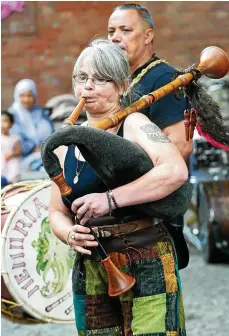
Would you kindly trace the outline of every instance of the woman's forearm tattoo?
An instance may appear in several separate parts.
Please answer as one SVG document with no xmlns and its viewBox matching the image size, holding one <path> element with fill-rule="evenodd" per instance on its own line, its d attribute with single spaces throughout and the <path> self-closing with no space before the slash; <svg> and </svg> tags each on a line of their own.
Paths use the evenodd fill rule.
<svg viewBox="0 0 229 336">
<path fill-rule="evenodd" d="M 154 142 L 161 143 L 169 143 L 171 142 L 169 138 L 161 131 L 159 127 L 154 124 L 147 124 L 145 125 L 140 127 L 141 130 L 147 134 L 148 139 L 149 139 Z"/>
</svg>

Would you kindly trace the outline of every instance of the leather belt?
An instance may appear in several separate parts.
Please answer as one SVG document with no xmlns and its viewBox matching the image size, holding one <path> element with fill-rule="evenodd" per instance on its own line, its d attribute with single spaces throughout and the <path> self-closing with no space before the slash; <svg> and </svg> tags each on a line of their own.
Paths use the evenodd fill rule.
<svg viewBox="0 0 229 336">
<path fill-rule="evenodd" d="M 119 236 L 121 235 L 130 233 L 147 228 L 160 223 L 160 220 L 159 220 L 155 218 L 146 218 L 148 219 L 143 219 L 132 221 L 127 223 L 119 224 L 107 225 L 103 225 L 98 227 L 98 237 L 102 237 Z"/>
</svg>

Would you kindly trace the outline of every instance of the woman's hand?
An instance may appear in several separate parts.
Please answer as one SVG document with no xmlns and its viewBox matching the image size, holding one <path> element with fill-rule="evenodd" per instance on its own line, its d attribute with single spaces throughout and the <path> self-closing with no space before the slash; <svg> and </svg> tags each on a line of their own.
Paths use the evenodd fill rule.
<svg viewBox="0 0 229 336">
<path fill-rule="evenodd" d="M 90 217 L 99 217 L 104 215 L 108 213 L 109 211 L 109 207 L 107 198 L 106 193 L 92 193 L 79 198 L 74 201 L 71 208 L 73 212 L 77 214 L 77 218 L 80 219 L 80 224 L 83 225 L 87 222 Z"/>
<path fill-rule="evenodd" d="M 74 225 L 71 230 L 69 234 L 68 240 L 68 244 L 75 250 L 80 253 L 84 254 L 91 255 L 91 251 L 86 249 L 86 247 L 97 247 L 98 245 L 97 241 L 95 241 L 93 235 L 89 234 L 90 233 L 90 229 L 81 225 Z M 96 232 L 98 230 L 95 228 L 92 229 Z"/>
</svg>

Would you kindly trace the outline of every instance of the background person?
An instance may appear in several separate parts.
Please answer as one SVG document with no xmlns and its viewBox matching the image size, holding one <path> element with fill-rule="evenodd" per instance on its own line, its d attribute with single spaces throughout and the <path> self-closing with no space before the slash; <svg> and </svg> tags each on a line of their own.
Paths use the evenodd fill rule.
<svg viewBox="0 0 229 336">
<path fill-rule="evenodd" d="M 153 45 L 155 30 L 154 22 L 148 10 L 143 6 L 136 4 L 124 4 L 115 8 L 108 21 L 108 39 L 121 47 L 121 48 L 128 57 L 131 70 L 131 75 L 132 81 L 130 88 L 137 88 L 141 92 L 141 96 L 150 93 L 172 81 L 174 74 L 176 70 L 156 56 Z M 143 113 L 162 130 L 165 135 L 176 145 L 184 159 L 187 161 L 189 156 L 192 152 L 193 148 L 192 140 L 186 141 L 185 137 L 184 118 L 184 110 L 189 106 L 186 98 L 179 98 L 173 93 L 167 95 L 140 112 Z M 179 216 L 175 221 L 176 227 L 167 222 L 167 226 L 176 242 L 176 249 L 180 257 L 179 264 L 179 268 L 184 268 L 188 265 L 189 259 L 189 252 L 186 244 L 180 244 L 183 239 L 183 227 L 184 223 L 183 216 Z"/>
<path fill-rule="evenodd" d="M 132 82 L 131 86 L 135 87 L 137 85 L 143 96 L 165 85 L 171 81 L 175 71 L 173 67 L 161 61 L 154 52 L 153 41 L 154 41 L 155 27 L 152 17 L 146 8 L 137 4 L 124 4 L 115 8 L 108 21 L 108 39 L 114 43 L 120 46 L 128 57 L 130 65 Z M 185 139 L 184 120 L 184 113 L 187 103 L 185 98 L 179 99 L 173 94 L 169 94 L 147 108 L 141 111 L 147 115 L 151 121 L 155 123 L 163 132 L 178 148 L 186 160 L 192 151 L 192 141 L 187 142 Z"/>
<path fill-rule="evenodd" d="M 2 188 L 11 183 L 15 183 L 18 181 L 20 172 L 20 157 L 22 153 L 21 145 L 18 137 L 14 135 L 10 135 L 10 129 L 12 128 L 14 121 L 13 116 L 7 111 L 1 111 L 1 186 Z"/>
<path fill-rule="evenodd" d="M 45 139 L 53 133 L 53 128 L 51 122 L 44 109 L 37 105 L 37 89 L 35 83 L 30 79 L 23 79 L 17 83 L 14 93 L 14 103 L 9 107 L 9 112 L 13 114 L 15 121 L 14 125 L 10 133 L 19 136 L 22 148 L 22 152 L 23 158 L 22 165 L 25 170 L 38 170 L 42 165 L 40 154 L 40 146 Z"/>
</svg>

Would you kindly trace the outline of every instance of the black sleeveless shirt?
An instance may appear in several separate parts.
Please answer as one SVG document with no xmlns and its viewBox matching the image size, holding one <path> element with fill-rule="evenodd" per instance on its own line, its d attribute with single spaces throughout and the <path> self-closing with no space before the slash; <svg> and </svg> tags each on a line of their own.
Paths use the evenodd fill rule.
<svg viewBox="0 0 229 336">
<path fill-rule="evenodd" d="M 70 204 L 63 198 L 62 199 L 66 207 L 70 208 L 70 205 L 74 200 L 85 195 L 92 193 L 102 193 L 107 191 L 107 188 L 103 182 L 92 168 L 87 162 L 78 160 L 75 154 L 75 145 L 70 145 L 67 151 L 64 164 L 64 171 L 65 179 L 67 183 L 72 189 L 72 193 L 68 197 Z M 128 206 L 113 211 L 112 215 L 120 217 L 133 216 L 133 210 L 135 214 L 134 218 L 138 218 L 143 216 L 135 210 L 132 206 Z M 118 136 L 123 137 L 124 121 L 121 125 L 117 134 Z M 78 181 L 75 185 L 73 181 L 76 175 L 76 168 L 79 173 Z"/>
<path fill-rule="evenodd" d="M 63 197 L 62 200 L 66 207 L 70 208 L 73 201 L 78 198 L 91 193 L 102 193 L 108 190 L 107 188 L 88 163 L 77 159 L 75 153 L 75 145 L 70 145 L 65 158 L 64 167 L 64 173 L 67 184 L 72 188 L 72 192 L 70 196 L 68 196 L 69 204 Z M 164 223 L 160 222 L 159 226 L 152 225 L 152 227 L 131 233 L 125 236 L 125 243 L 119 237 L 99 238 L 104 248 L 108 253 L 113 251 L 120 252 L 128 246 L 149 248 L 158 241 L 167 241 L 171 239 L 171 236 L 169 235 Z M 146 216 L 142 214 L 133 206 L 127 206 L 129 207 L 124 207 L 113 210 L 112 215 L 120 219 L 125 218 L 132 220 L 145 218 Z M 179 232 L 171 232 L 175 245 L 178 245 L 178 252 L 180 247 L 182 253 L 178 253 L 178 260 L 179 261 L 179 255 L 181 256 L 185 253 L 185 261 L 180 263 L 185 264 L 182 268 L 186 266 L 188 262 L 188 253 L 187 246 L 184 239 L 182 230 L 180 228 Z M 120 127 L 117 135 L 123 137 L 124 121 Z M 76 169 L 80 174 L 76 185 L 73 181 L 76 175 Z M 92 258 L 96 258 L 94 253 L 95 249 L 91 249 L 92 253 Z"/>
</svg>

